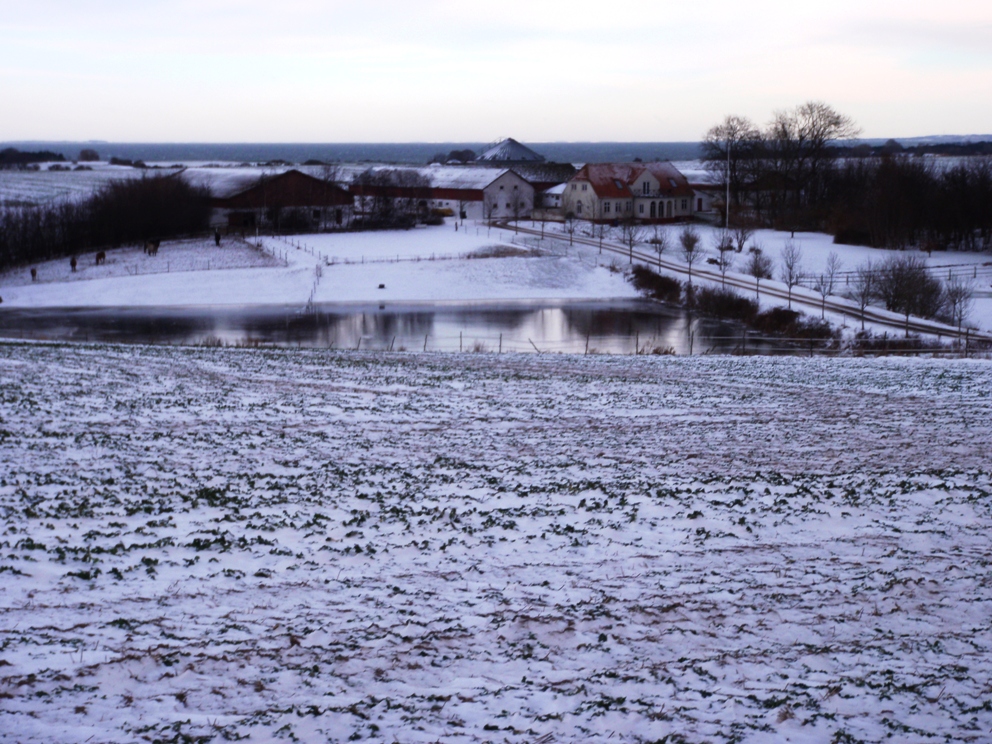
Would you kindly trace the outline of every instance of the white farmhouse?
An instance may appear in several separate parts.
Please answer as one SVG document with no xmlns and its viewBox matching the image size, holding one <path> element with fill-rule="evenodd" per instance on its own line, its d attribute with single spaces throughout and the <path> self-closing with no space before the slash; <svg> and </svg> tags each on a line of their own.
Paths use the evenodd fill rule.
<svg viewBox="0 0 992 744">
<path fill-rule="evenodd" d="M 581 168 L 567 185 L 562 197 L 562 209 L 565 215 L 572 214 L 575 218 L 599 222 L 616 222 L 630 219 L 642 222 L 664 222 L 684 220 L 692 216 L 698 205 L 694 191 L 683 174 L 669 162 L 621 163 L 588 164 Z"/>
</svg>

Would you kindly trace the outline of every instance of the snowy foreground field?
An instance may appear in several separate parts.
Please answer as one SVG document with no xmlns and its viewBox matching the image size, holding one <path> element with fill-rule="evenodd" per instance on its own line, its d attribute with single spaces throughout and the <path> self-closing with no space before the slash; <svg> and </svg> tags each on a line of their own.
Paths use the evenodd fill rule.
<svg viewBox="0 0 992 744">
<path fill-rule="evenodd" d="M 726 742 L 989 741 L 992 736 L 992 433 L 992 365 L 967 361 L 348 354 L 150 347 L 1 345 L 0 370 L 0 740 L 21 742 L 258 741 Z"/>
</svg>

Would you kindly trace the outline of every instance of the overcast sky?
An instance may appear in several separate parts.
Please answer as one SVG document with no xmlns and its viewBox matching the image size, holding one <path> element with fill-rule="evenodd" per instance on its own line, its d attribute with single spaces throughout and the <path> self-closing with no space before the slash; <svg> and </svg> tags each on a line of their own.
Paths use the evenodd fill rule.
<svg viewBox="0 0 992 744">
<path fill-rule="evenodd" d="M 726 114 L 742 114 L 764 125 L 775 111 L 812 99 L 825 101 L 855 119 L 867 137 L 992 133 L 992 3 L 987 0 L 834 0 L 830 3 L 775 0 L 669 2 L 665 0 L 494 0 L 488 3 L 438 0 L 3 0 L 0 16 L 0 139 L 226 142 L 488 141 L 504 135 L 527 141 L 695 141 Z"/>
</svg>

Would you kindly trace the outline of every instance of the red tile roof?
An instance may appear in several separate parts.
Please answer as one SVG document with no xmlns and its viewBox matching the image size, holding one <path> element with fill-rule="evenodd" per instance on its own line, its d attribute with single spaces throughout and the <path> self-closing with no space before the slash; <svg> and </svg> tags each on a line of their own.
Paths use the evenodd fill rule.
<svg viewBox="0 0 992 744">
<path fill-rule="evenodd" d="M 659 181 L 661 195 L 665 197 L 692 196 L 693 191 L 684 175 L 669 162 L 651 162 L 649 163 L 614 163 L 588 164 L 579 170 L 573 180 L 589 182 L 599 198 L 629 198 L 641 195 L 632 193 L 631 185 L 647 170 Z"/>
</svg>

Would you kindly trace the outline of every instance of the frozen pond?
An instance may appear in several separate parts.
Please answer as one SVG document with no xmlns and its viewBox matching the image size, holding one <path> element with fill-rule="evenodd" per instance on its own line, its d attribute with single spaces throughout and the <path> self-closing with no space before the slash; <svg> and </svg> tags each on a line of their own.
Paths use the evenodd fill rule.
<svg viewBox="0 0 992 744">
<path fill-rule="evenodd" d="M 553 303 L 491 303 L 472 305 L 415 304 L 317 305 L 306 313 L 297 306 L 210 306 L 178 308 L 61 308 L 0 310 L 0 337 L 15 338 L 154 344 L 305 347 L 347 349 L 472 351 L 505 352 L 629 353 L 671 350 L 678 354 L 739 351 L 743 332 L 730 324 L 690 317 L 683 311 L 644 301 Z M 772 345 L 748 337 L 745 349 L 754 352 L 770 352 Z"/>
</svg>

